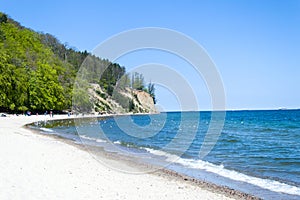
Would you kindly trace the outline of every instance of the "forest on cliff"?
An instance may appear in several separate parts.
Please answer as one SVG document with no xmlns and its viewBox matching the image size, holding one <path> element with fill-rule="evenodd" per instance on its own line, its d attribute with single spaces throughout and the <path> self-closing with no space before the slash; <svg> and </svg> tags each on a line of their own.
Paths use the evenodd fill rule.
<svg viewBox="0 0 300 200">
<path fill-rule="evenodd" d="M 87 88 L 80 90 L 74 90 L 73 88 L 76 75 L 80 67 L 88 56 L 89 62 L 93 62 L 93 69 L 107 69 L 101 73 L 101 79 L 92 76 L 98 73 L 90 73 L 90 82 L 99 84 L 104 93 L 111 96 L 118 82 L 123 81 L 123 86 L 145 91 L 149 92 L 155 103 L 154 85 L 145 86 L 142 74 L 126 74 L 125 67 L 121 66 L 117 63 L 113 63 L 106 59 L 97 57 L 86 51 L 79 51 L 62 43 L 54 36 L 48 33 L 37 32 L 23 26 L 0 11 L 0 111 L 19 113 L 29 110 L 37 112 L 42 112 L 48 110 L 54 110 L 59 111 L 72 109 L 72 97 L 75 91 L 80 97 L 82 102 L 90 104 Z"/>
</svg>

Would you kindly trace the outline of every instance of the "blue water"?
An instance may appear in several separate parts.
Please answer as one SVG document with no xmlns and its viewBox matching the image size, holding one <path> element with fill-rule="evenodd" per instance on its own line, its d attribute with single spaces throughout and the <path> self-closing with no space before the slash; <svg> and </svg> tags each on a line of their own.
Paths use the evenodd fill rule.
<svg viewBox="0 0 300 200">
<path fill-rule="evenodd" d="M 78 139 L 78 133 L 81 140 L 98 142 L 100 144 L 108 142 L 123 151 L 131 152 L 135 155 L 139 153 L 143 154 L 146 152 L 163 160 L 171 160 L 172 164 L 167 168 L 201 179 L 205 179 L 259 196 L 266 199 L 280 198 L 289 199 L 300 199 L 300 110 L 276 110 L 271 111 L 227 111 L 223 129 L 219 135 L 213 135 L 217 139 L 211 150 L 205 157 L 201 157 L 199 153 L 204 142 L 211 119 L 212 112 L 173 112 L 156 115 L 143 115 L 116 117 L 107 118 L 86 122 L 80 120 L 73 124 L 62 123 L 48 129 L 43 128 L 44 132 L 52 133 L 50 131 L 67 138 Z"/>
</svg>

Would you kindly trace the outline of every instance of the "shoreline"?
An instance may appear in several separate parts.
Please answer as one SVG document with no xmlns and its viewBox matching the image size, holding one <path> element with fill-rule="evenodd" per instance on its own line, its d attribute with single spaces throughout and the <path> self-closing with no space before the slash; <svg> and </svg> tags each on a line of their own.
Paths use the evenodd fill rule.
<svg viewBox="0 0 300 200">
<path fill-rule="evenodd" d="M 192 178 L 167 169 L 160 169 L 150 174 L 134 175 L 117 172 L 108 168 L 94 159 L 89 153 L 86 147 L 81 144 L 77 144 L 70 140 L 53 135 L 36 134 L 35 131 L 25 126 L 27 124 L 47 119 L 48 120 L 71 119 L 76 117 L 72 117 L 55 115 L 55 117 L 51 118 L 42 116 L 38 117 L 34 116 L 14 116 L 9 118 L 12 120 L 4 120 L 0 119 L 0 124 L 3 121 L 10 121 L 11 125 L 14 125 L 13 130 L 19 129 L 17 131 L 23 130 L 23 135 L 25 131 L 29 131 L 24 135 L 31 137 L 32 139 L 37 137 L 38 140 L 47 138 L 53 141 L 59 142 L 61 146 L 67 147 L 68 146 L 72 146 L 76 148 L 78 152 L 88 154 L 89 158 L 89 162 L 97 162 L 93 164 L 99 165 L 98 167 L 106 168 L 109 172 L 109 174 L 113 173 L 118 177 L 127 175 L 127 178 L 134 179 L 138 182 L 146 177 L 146 183 L 150 180 L 159 178 L 162 179 L 154 183 L 166 185 L 169 182 L 175 185 L 175 190 L 168 188 L 167 193 L 172 196 L 175 193 L 179 193 L 178 195 L 186 194 L 183 196 L 188 199 L 195 199 L 196 195 L 202 199 L 231 199 L 260 199 L 254 196 L 223 186 L 221 186 Z M 133 167 L 137 168 L 141 167 L 145 167 L 138 163 L 124 159 L 119 155 L 103 151 L 98 153 L 105 158 L 103 159 L 113 160 L 119 164 L 129 167 Z M 146 190 L 144 194 L 139 194 L 150 200 L 152 195 L 157 197 L 157 195 Z M 110 117 L 108 116 L 84 116 L 87 117 Z M 145 185 L 141 184 L 138 190 L 141 190 Z M 168 195 L 162 199 L 172 199 Z M 7 128 L 12 128 L 7 122 Z M 147 166 L 148 167 L 152 168 L 156 166 Z M 161 186 L 156 189 L 161 190 Z M 1 160 L 2 164 L 6 161 Z M 2 133 L 2 125 L 0 131 Z M 160 200 L 163 197 L 159 196 Z M 119 190 L 122 190 L 121 186 Z M 14 121 L 18 120 L 18 122 Z M 81 159 L 79 155 L 79 159 Z"/>
</svg>

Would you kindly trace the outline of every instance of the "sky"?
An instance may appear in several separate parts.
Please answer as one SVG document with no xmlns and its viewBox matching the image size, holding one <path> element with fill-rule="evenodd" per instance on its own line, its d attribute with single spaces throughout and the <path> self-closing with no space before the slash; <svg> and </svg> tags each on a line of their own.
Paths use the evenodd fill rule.
<svg viewBox="0 0 300 200">
<path fill-rule="evenodd" d="M 289 108 L 300 108 L 300 36 L 300 1 L 292 0 L 286 1 L 260 0 L 194 1 L 189 0 L 183 1 L 172 0 L 161 1 L 157 0 L 143 1 L 87 0 L 83 1 L 65 0 L 40 1 L 34 0 L 21 1 L 17 0 L 0 0 L 0 11 L 5 13 L 23 25 L 37 31 L 51 34 L 58 38 L 61 42 L 77 49 L 92 52 L 96 46 L 115 35 L 128 30 L 146 27 L 160 27 L 177 31 L 191 38 L 203 47 L 214 63 L 221 77 L 225 89 L 226 101 L 226 109 L 266 109 Z M 190 84 L 198 101 L 199 110 L 209 110 L 213 108 L 210 94 L 204 78 L 196 74 L 191 65 L 175 55 L 165 52 L 150 50 L 136 51 L 115 60 L 129 71 L 144 63 L 158 63 L 169 66 L 184 77 Z M 157 84 L 156 93 L 159 105 L 165 110 L 180 110 L 180 102 L 168 87 Z"/>
</svg>

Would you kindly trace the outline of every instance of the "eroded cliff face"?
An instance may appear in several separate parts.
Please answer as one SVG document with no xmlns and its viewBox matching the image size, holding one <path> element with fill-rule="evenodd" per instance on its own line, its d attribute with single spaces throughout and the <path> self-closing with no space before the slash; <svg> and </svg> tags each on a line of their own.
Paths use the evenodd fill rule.
<svg viewBox="0 0 300 200">
<path fill-rule="evenodd" d="M 149 112 L 150 113 L 155 113 L 157 112 L 155 107 L 153 99 L 150 95 L 150 94 L 144 91 L 140 91 L 136 90 L 132 92 L 136 95 L 136 98 L 139 104 L 142 108 L 143 109 Z"/>
<path fill-rule="evenodd" d="M 144 91 L 136 90 L 130 89 L 132 88 L 127 88 L 115 90 L 111 96 L 104 92 L 98 84 L 91 84 L 91 88 L 89 90 L 90 100 L 93 105 L 93 110 L 92 110 L 95 114 L 102 113 L 113 113 L 117 114 L 126 113 L 157 113 L 153 99 L 150 94 Z"/>
</svg>

